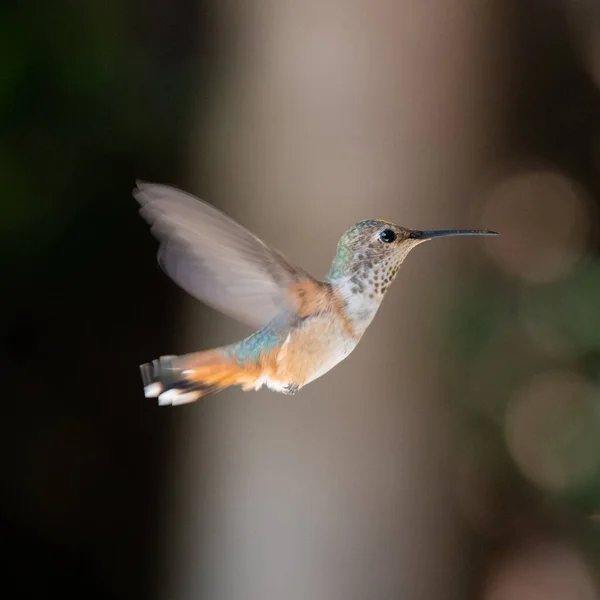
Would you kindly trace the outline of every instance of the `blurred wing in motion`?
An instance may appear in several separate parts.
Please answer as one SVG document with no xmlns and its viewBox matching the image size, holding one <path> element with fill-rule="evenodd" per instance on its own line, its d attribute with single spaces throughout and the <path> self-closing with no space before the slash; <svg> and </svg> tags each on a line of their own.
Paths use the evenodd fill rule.
<svg viewBox="0 0 600 600">
<path fill-rule="evenodd" d="M 151 231 L 160 242 L 157 260 L 166 273 L 183 289 L 209 306 L 252 327 L 261 327 L 283 310 L 289 307 L 289 286 L 300 280 L 310 278 L 306 273 L 290 265 L 278 251 L 269 247 L 253 234 L 215 208 L 191 195 L 172 187 L 138 181 L 132 195 L 141 205 L 140 215 L 151 225 Z"/>
</svg>

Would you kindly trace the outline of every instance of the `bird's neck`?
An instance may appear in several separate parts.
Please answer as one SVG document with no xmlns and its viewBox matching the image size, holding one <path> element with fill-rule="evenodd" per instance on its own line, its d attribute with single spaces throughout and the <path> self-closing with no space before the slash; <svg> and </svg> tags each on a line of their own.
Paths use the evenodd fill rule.
<svg viewBox="0 0 600 600">
<path fill-rule="evenodd" d="M 334 271 L 335 263 L 325 279 L 332 287 L 338 297 L 343 301 L 347 315 L 351 320 L 357 333 L 362 335 L 373 319 L 382 302 L 387 286 L 383 282 L 380 274 L 367 265 L 353 264 L 342 270 Z"/>
</svg>

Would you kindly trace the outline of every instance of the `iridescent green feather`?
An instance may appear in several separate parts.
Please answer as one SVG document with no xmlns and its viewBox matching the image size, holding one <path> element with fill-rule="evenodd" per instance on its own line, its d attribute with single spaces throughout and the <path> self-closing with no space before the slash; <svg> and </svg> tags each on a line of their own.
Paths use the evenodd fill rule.
<svg viewBox="0 0 600 600">
<path fill-rule="evenodd" d="M 270 323 L 250 336 L 239 342 L 228 347 L 226 352 L 226 356 L 236 357 L 238 364 L 258 361 L 262 355 L 267 354 L 276 347 L 282 344 L 287 335 L 287 331 L 283 330 L 274 323 Z"/>
</svg>

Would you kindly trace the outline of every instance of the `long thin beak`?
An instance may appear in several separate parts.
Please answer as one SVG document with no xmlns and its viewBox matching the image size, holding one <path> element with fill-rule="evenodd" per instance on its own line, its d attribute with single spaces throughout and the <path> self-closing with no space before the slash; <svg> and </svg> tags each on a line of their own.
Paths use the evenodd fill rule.
<svg viewBox="0 0 600 600">
<path fill-rule="evenodd" d="M 409 234 L 409 238 L 419 240 L 427 240 L 438 237 L 455 236 L 494 236 L 500 234 L 496 232 L 487 230 L 434 230 L 424 231 L 414 230 Z"/>
</svg>

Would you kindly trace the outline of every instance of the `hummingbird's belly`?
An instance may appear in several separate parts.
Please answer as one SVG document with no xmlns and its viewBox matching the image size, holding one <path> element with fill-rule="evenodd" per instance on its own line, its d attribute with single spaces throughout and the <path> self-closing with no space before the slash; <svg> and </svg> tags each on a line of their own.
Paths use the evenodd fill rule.
<svg viewBox="0 0 600 600">
<path fill-rule="evenodd" d="M 326 314 L 309 318 L 301 326 L 290 331 L 277 357 L 277 381 L 271 381 L 276 385 L 286 384 L 301 387 L 311 382 L 325 374 L 348 356 L 354 349 L 359 341 L 358 337 L 350 335 L 347 328 L 342 319 Z M 267 382 L 268 387 L 272 387 L 271 382 Z"/>
</svg>

